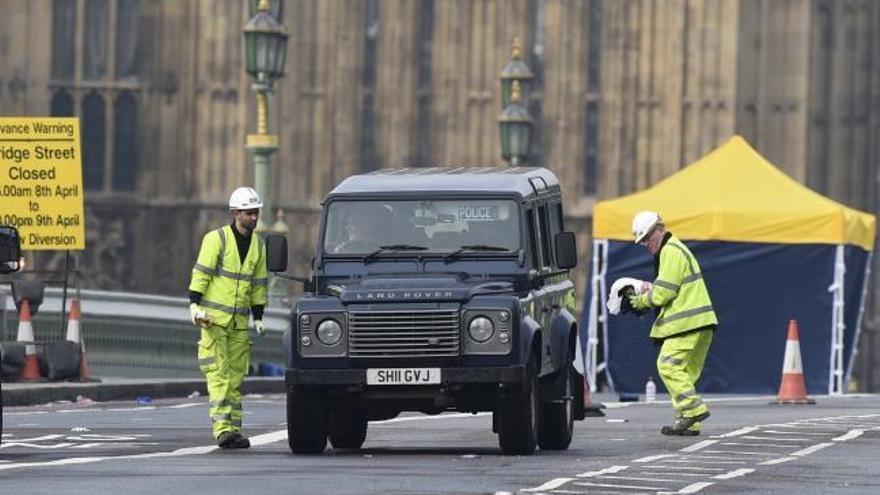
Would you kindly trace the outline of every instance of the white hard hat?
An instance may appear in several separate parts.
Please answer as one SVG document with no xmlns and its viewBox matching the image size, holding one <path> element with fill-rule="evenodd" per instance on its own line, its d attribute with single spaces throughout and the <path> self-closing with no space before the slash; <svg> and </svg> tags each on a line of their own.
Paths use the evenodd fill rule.
<svg viewBox="0 0 880 495">
<path fill-rule="evenodd" d="M 653 211 L 641 211 L 634 216 L 632 224 L 632 230 L 635 241 L 635 243 L 640 243 L 647 235 L 661 220 L 659 214 Z"/>
<path fill-rule="evenodd" d="M 261 199 L 257 192 L 252 187 L 239 187 L 230 195 L 229 206 L 230 210 L 242 210 L 257 209 L 263 206 Z"/>
</svg>

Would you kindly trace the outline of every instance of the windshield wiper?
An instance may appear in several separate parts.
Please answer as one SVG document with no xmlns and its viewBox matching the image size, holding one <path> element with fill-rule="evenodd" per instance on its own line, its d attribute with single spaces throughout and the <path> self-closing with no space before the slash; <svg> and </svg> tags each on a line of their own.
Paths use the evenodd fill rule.
<svg viewBox="0 0 880 495">
<path fill-rule="evenodd" d="M 384 252 L 403 251 L 423 251 L 428 249 L 428 247 L 410 244 L 394 244 L 392 245 L 383 245 L 363 257 L 363 262 L 368 262 L 373 259 L 379 254 Z"/>
<path fill-rule="evenodd" d="M 457 250 L 449 254 L 444 257 L 444 262 L 447 263 L 467 251 L 497 252 L 505 252 L 510 250 L 505 247 L 482 244 L 475 244 L 473 245 L 463 245 Z"/>
</svg>

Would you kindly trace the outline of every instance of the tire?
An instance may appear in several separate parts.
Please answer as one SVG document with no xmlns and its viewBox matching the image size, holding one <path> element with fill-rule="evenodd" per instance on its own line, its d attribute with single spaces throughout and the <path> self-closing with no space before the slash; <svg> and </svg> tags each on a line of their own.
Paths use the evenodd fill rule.
<svg viewBox="0 0 880 495">
<path fill-rule="evenodd" d="M 564 383 L 562 388 L 563 394 L 562 402 L 550 402 L 542 404 L 538 434 L 538 444 L 542 450 L 566 450 L 572 441 L 574 422 L 574 399 L 576 392 L 574 387 L 576 370 L 570 364 L 560 371 Z"/>
<path fill-rule="evenodd" d="M 366 417 L 362 410 L 358 408 L 351 409 L 345 408 L 341 408 L 331 413 L 328 434 L 331 445 L 336 449 L 359 449 L 363 444 L 366 437 L 368 426 L 368 422 Z"/>
<path fill-rule="evenodd" d="M 497 417 L 499 444 L 504 454 L 509 455 L 532 455 L 536 449 L 540 409 L 540 400 L 538 385 L 537 368 L 534 359 L 528 366 L 527 381 L 524 385 L 523 393 L 502 399 L 495 413 Z"/>
<path fill-rule="evenodd" d="M 324 452 L 327 442 L 327 423 L 324 397 L 321 393 L 302 391 L 287 393 L 287 425 L 289 446 L 292 452 L 298 454 L 316 454 Z"/>
</svg>

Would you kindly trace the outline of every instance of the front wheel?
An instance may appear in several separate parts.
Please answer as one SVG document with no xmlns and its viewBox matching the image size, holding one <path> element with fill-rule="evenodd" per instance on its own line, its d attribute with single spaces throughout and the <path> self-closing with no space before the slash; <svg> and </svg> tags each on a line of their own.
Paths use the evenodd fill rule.
<svg viewBox="0 0 880 495">
<path fill-rule="evenodd" d="M 328 435 L 325 402 L 325 398 L 323 394 L 316 392 L 300 390 L 295 393 L 287 392 L 287 419 L 288 441 L 291 452 L 299 454 L 313 454 L 322 453 L 326 446 Z"/>
<path fill-rule="evenodd" d="M 538 444 L 542 450 L 566 450 L 572 441 L 574 422 L 574 414 L 575 380 L 576 372 L 571 364 L 560 370 L 558 379 L 563 381 L 561 389 L 563 395 L 555 400 L 542 404 L 538 438 Z"/>
<path fill-rule="evenodd" d="M 333 447 L 337 449 L 359 449 L 365 441 L 368 427 L 368 423 L 365 413 L 359 408 L 341 408 L 332 412 L 330 416 L 329 431 L 329 440 Z"/>
<path fill-rule="evenodd" d="M 533 360 L 528 367 L 526 384 L 522 393 L 501 400 L 496 411 L 499 441 L 500 446 L 503 452 L 508 455 L 533 455 L 537 444 L 540 410 L 537 367 Z"/>
</svg>

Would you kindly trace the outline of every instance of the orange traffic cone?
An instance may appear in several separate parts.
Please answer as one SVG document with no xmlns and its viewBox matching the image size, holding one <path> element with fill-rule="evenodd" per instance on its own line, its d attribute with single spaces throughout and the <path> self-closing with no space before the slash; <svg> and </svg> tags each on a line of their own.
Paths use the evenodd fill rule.
<svg viewBox="0 0 880 495">
<path fill-rule="evenodd" d="M 20 305 L 20 317 L 17 336 L 18 342 L 25 342 L 25 354 L 24 365 L 20 377 L 22 381 L 35 381 L 41 379 L 34 342 L 35 340 L 33 328 L 31 321 L 31 315 L 29 301 L 22 298 Z"/>
<path fill-rule="evenodd" d="M 81 345 L 80 376 L 80 381 L 87 381 L 89 378 L 89 370 L 86 357 L 86 351 L 84 341 L 82 337 L 80 325 L 80 314 L 79 301 L 76 299 L 72 299 L 70 312 L 68 321 L 67 336 L 67 340 Z"/>
<path fill-rule="evenodd" d="M 782 378 L 777 399 L 773 404 L 816 404 L 815 400 L 808 398 L 805 385 L 799 343 L 799 336 L 797 320 L 793 319 L 789 321 L 787 341 L 783 367 Z"/>
</svg>

